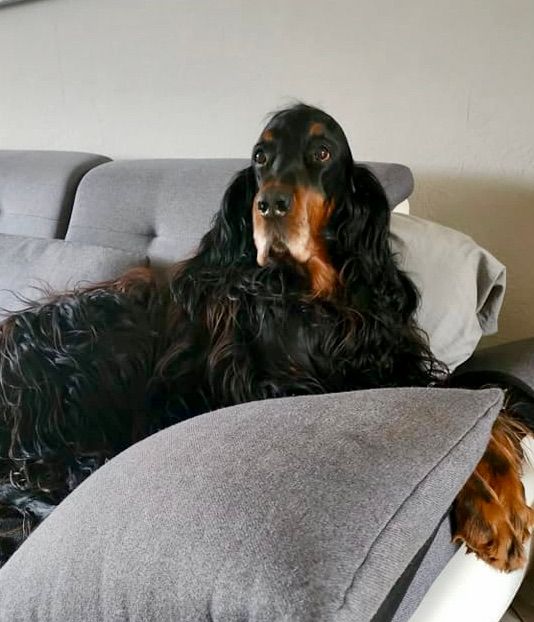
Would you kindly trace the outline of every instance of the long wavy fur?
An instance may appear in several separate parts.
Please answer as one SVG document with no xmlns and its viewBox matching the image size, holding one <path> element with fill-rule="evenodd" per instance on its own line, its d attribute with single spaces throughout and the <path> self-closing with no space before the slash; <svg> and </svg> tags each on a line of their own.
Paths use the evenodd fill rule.
<svg viewBox="0 0 534 622">
<path fill-rule="evenodd" d="M 323 234 L 332 264 L 342 284 L 328 300 L 311 296 L 307 269 L 287 259 L 258 267 L 252 229 L 251 205 L 258 187 L 251 167 L 240 172 L 228 187 L 211 229 L 204 237 L 195 256 L 176 265 L 169 279 L 159 283 L 148 271 L 134 272 L 117 281 L 62 295 L 12 315 L 0 329 L 0 523 L 4 524 L 0 547 L 0 562 L 8 557 L 23 539 L 74 487 L 112 456 L 152 432 L 208 410 L 252 400 L 292 395 L 411 385 L 427 386 L 445 371 L 433 357 L 413 318 L 418 299 L 414 285 L 397 267 L 389 245 L 389 207 L 382 187 L 366 168 L 354 164 L 349 150 L 334 201 L 336 208 Z"/>
</svg>

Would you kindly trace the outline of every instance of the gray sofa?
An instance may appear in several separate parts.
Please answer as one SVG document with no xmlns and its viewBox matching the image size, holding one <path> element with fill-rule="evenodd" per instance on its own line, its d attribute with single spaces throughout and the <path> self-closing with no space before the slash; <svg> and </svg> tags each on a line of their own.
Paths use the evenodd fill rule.
<svg viewBox="0 0 534 622">
<path fill-rule="evenodd" d="M 214 620 L 295 621 L 334 620 L 408 620 L 429 587 L 457 549 L 450 542 L 449 510 L 453 499 L 481 457 L 502 401 L 501 390 L 431 389 L 410 388 L 273 400 L 217 411 L 167 429 L 125 451 L 87 480 L 39 527 L 0 572 L 0 617 L 2 621 Z M 0 305 L 8 314 L 44 291 L 107 279 L 137 265 L 172 263 L 192 251 L 207 228 L 229 178 L 245 163 L 241 160 L 157 160 L 113 162 L 104 156 L 77 153 L 0 151 Z M 499 354 L 506 356 L 505 378 L 534 395 L 532 342 L 522 342 L 521 369 L 514 367 L 513 347 L 485 351 L 483 359 L 471 356 L 482 334 L 494 331 L 504 291 L 504 267 L 467 237 L 423 221 L 399 215 L 392 223 L 392 239 L 401 267 L 411 274 L 423 293 L 419 317 L 434 350 L 450 365 L 475 377 L 489 369 L 500 370 Z M 386 188 L 392 209 L 410 195 L 414 182 L 408 169 L 397 165 L 369 164 Z M 439 262 L 446 256 L 451 277 L 437 286 L 428 252 Z"/>
</svg>

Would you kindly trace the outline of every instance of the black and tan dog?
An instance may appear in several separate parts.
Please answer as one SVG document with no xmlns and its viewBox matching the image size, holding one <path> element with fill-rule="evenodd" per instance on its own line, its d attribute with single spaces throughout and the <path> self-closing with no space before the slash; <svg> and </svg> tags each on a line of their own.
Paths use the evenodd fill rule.
<svg viewBox="0 0 534 622">
<path fill-rule="evenodd" d="M 212 228 L 204 237 L 195 256 L 175 266 L 170 278 L 158 281 L 150 270 L 136 270 L 120 279 L 36 303 L 9 318 L 0 329 L 0 492 L 1 548 L 4 561 L 28 533 L 82 480 L 119 451 L 154 431 L 206 411 L 251 400 L 382 387 L 425 386 L 445 380 L 447 372 L 432 355 L 414 320 L 418 294 L 410 280 L 397 268 L 389 247 L 389 207 L 381 186 L 364 166 L 355 165 L 343 130 L 330 116 L 315 108 L 299 105 L 274 114 L 254 148 L 250 166 L 239 173 L 228 188 Z M 457 537 L 488 562 L 508 571 L 524 563 L 523 545 L 533 523 L 533 513 L 525 504 L 520 478 L 522 430 L 503 414 L 495 425 L 493 437 L 485 457 L 456 502 Z"/>
</svg>

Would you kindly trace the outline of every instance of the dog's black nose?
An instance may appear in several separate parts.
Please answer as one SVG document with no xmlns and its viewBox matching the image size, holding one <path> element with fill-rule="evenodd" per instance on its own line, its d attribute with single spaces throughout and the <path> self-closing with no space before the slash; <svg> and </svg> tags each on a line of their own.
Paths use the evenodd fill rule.
<svg viewBox="0 0 534 622">
<path fill-rule="evenodd" d="M 263 215 L 267 215 L 269 211 L 270 207 L 268 202 L 264 200 L 259 200 L 258 203 L 258 209 L 261 213 Z"/>
<path fill-rule="evenodd" d="M 268 217 L 280 217 L 286 215 L 290 209 L 292 200 L 292 195 L 288 192 L 284 192 L 277 189 L 268 189 L 259 198 L 257 202 L 257 208 L 262 215 Z"/>
<path fill-rule="evenodd" d="M 287 196 L 283 196 L 285 197 L 280 198 L 275 201 L 275 213 L 280 214 L 278 215 L 283 215 L 289 211 L 290 204 L 291 198 Z"/>
</svg>

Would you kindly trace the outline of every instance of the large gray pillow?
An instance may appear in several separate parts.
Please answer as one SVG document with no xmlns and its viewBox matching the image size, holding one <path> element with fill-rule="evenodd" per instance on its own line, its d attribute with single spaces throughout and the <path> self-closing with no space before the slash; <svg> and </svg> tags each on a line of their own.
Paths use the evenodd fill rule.
<svg viewBox="0 0 534 622">
<path fill-rule="evenodd" d="M 61 241 L 0 234 L 0 319 L 10 313 L 26 306 L 25 299 L 35 300 L 43 297 L 43 290 L 61 291 L 110 279 L 119 276 L 129 269 L 146 263 L 145 254 L 97 246 Z"/>
<path fill-rule="evenodd" d="M 206 414 L 163 431 L 124 451 L 75 490 L 32 535 L 0 572 L 0 608 L 3 622 L 151 622 L 279 622 L 354 622 L 389 620 L 395 586 L 432 535 L 483 452 L 502 401 L 500 390 L 411 389 L 405 388 L 289 398 L 251 403 Z"/>
</svg>

